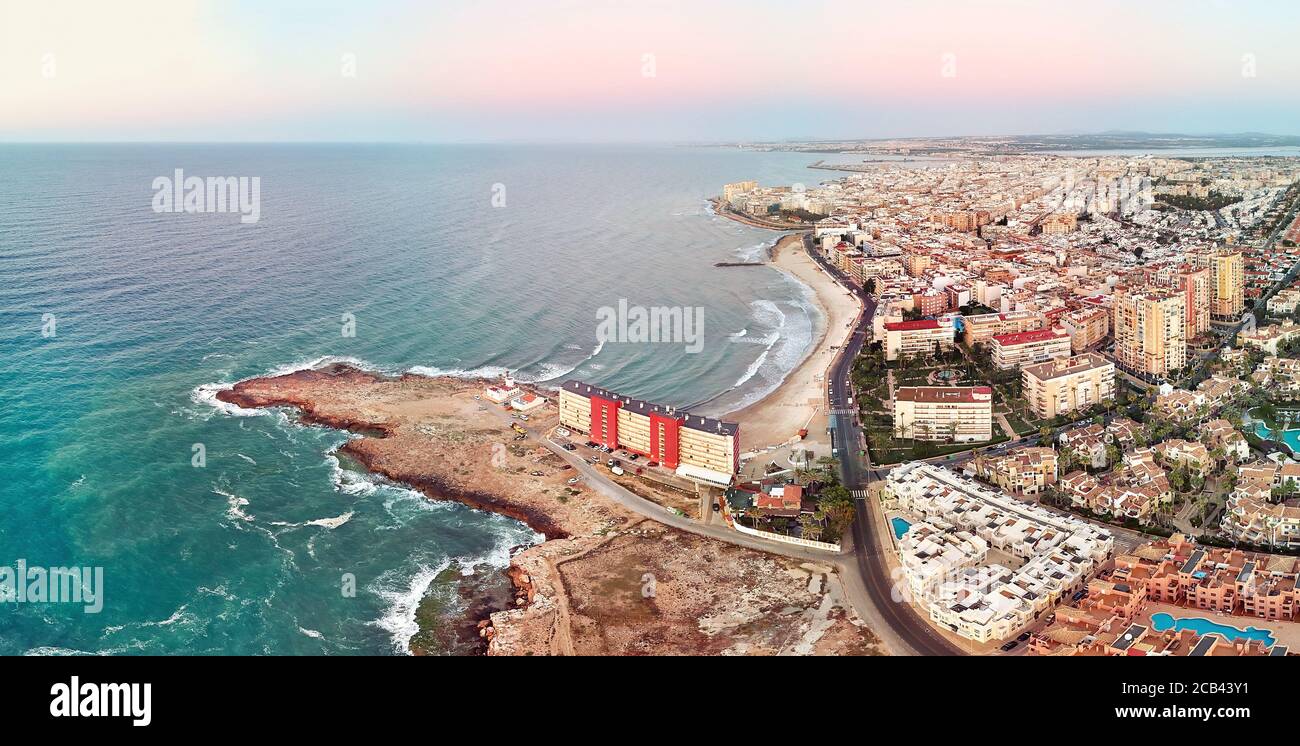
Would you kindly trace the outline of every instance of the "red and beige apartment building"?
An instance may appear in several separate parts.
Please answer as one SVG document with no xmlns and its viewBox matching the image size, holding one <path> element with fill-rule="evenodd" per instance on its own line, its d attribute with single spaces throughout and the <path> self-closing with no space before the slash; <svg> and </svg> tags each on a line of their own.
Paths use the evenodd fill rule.
<svg viewBox="0 0 1300 746">
<path fill-rule="evenodd" d="M 1014 312 L 982 314 L 962 317 L 963 340 L 966 345 L 973 348 L 976 344 L 987 343 L 995 336 L 1037 330 L 1042 328 L 1047 324 L 1044 314 L 1034 311 L 1012 311 Z"/>
<path fill-rule="evenodd" d="M 1071 354 L 1071 336 L 1060 328 L 1048 328 L 994 336 L 990 341 L 990 346 L 993 364 L 1000 370 L 1007 370 L 1026 365 L 1040 363 L 1061 358 L 1068 358 Z"/>
<path fill-rule="evenodd" d="M 685 477 L 726 486 L 739 467 L 739 424 L 679 411 L 672 407 L 625 396 L 576 380 L 568 380 L 561 389 L 559 399 L 560 421 L 565 428 L 589 435 L 590 440 L 613 449 L 621 449 L 646 456 Z"/>
<path fill-rule="evenodd" d="M 936 441 L 971 442 L 985 441 L 992 439 L 992 388 L 987 386 L 967 387 L 900 387 L 895 391 L 893 405 L 894 434 L 896 438 Z"/>
<path fill-rule="evenodd" d="M 1212 293 L 1211 274 L 1208 268 L 1198 268 L 1184 267 L 1179 273 L 1177 279 L 1178 287 L 1184 294 L 1186 338 L 1193 339 L 1210 331 Z"/>
</svg>

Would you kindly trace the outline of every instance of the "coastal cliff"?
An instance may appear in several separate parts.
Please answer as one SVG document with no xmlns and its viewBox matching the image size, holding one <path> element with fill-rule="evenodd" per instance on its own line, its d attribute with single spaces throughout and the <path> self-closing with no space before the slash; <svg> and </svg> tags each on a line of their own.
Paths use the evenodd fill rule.
<svg viewBox="0 0 1300 746">
<path fill-rule="evenodd" d="M 300 411 L 302 422 L 358 434 L 339 450 L 367 469 L 413 488 L 434 500 L 452 500 L 521 520 L 547 539 L 514 554 L 506 573 L 514 592 L 495 608 L 473 607 L 485 618 L 467 619 L 484 641 L 487 654 L 773 654 L 781 652 L 850 654 L 882 652 L 876 637 L 846 609 L 832 568 L 784 559 L 673 529 L 635 514 L 585 486 L 563 459 L 531 438 L 516 441 L 509 414 L 496 405 L 475 397 L 484 382 L 413 375 L 389 377 L 343 365 L 243 381 L 217 394 L 217 399 L 246 408 L 287 407 Z M 557 418 L 552 406 L 530 416 L 529 428 L 546 432 Z"/>
</svg>

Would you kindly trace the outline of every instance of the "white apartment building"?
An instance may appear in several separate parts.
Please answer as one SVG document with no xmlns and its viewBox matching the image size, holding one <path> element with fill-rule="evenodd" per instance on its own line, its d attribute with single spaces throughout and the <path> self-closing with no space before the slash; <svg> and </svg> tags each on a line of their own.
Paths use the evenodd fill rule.
<svg viewBox="0 0 1300 746">
<path fill-rule="evenodd" d="M 992 642 L 1012 637 L 1063 599 L 1085 586 L 1092 573 L 1111 556 L 1114 540 L 1110 532 L 1069 516 L 1063 516 L 987 488 L 930 463 L 914 462 L 895 468 L 889 475 L 885 489 L 901 510 L 919 519 L 899 544 L 900 557 L 914 600 L 925 608 L 933 622 L 976 642 Z M 983 565 L 992 550 L 1028 560 L 1016 571 L 996 563 Z"/>
<path fill-rule="evenodd" d="M 1070 357 L 1072 348 L 1070 334 L 1059 328 L 1048 328 L 1024 332 L 994 336 L 990 343 L 993 364 L 1001 371 L 1057 359 Z"/>
</svg>

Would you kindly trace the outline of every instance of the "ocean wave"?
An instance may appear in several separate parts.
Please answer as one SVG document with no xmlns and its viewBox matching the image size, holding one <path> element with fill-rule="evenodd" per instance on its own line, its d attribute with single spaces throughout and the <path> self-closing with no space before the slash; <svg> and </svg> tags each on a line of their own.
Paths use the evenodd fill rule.
<svg viewBox="0 0 1300 746">
<path fill-rule="evenodd" d="M 760 327 L 768 329 L 782 329 L 786 323 L 786 315 L 776 302 L 765 299 L 750 301 L 751 317 Z"/>
<path fill-rule="evenodd" d="M 469 369 L 459 368 L 446 368 L 434 366 L 417 365 L 409 367 L 405 372 L 416 375 L 431 377 L 447 377 L 467 379 L 491 379 L 500 378 L 510 373 L 510 369 L 503 366 L 492 365 Z"/>
<path fill-rule="evenodd" d="M 326 455 L 327 461 L 331 463 L 331 481 L 336 491 L 350 495 L 371 495 L 380 487 L 377 477 L 368 473 L 343 468 L 335 452 Z"/>
<path fill-rule="evenodd" d="M 233 493 L 225 491 L 220 488 L 214 487 L 212 492 L 226 498 L 228 507 L 227 512 L 227 516 L 232 520 L 237 520 L 247 522 L 251 522 L 253 517 L 244 512 L 243 508 L 249 504 L 248 500 Z"/>
<path fill-rule="evenodd" d="M 420 604 L 436 577 L 450 566 L 450 560 L 445 560 L 438 565 L 420 564 L 412 576 L 403 583 L 395 578 L 396 573 L 390 571 L 380 576 L 373 589 L 376 595 L 388 604 L 383 614 L 374 624 L 390 633 L 394 650 L 400 654 L 411 655 L 410 641 L 420 631 L 416 616 Z"/>
<path fill-rule="evenodd" d="M 347 523 L 353 516 L 355 512 L 349 511 L 341 515 L 330 518 L 322 518 L 296 523 L 280 521 L 272 521 L 271 525 L 279 527 L 286 527 L 293 528 L 307 526 L 320 526 L 331 530 Z"/>
<path fill-rule="evenodd" d="M 197 386 L 192 390 L 190 398 L 194 403 L 210 407 L 226 415 L 239 417 L 266 416 L 269 410 L 244 408 L 237 405 L 219 400 L 216 395 L 222 391 L 233 389 L 235 383 L 209 383 Z"/>
<path fill-rule="evenodd" d="M 775 245 L 777 239 L 771 239 L 755 245 L 737 248 L 733 251 L 733 255 L 741 261 L 748 262 L 753 262 L 770 257 L 770 251 Z"/>
<path fill-rule="evenodd" d="M 775 345 L 781 338 L 780 334 L 774 332 L 766 338 L 766 345 L 763 350 L 759 355 L 750 365 L 746 370 L 730 388 L 730 390 L 734 390 L 742 386 L 759 373 L 768 358 L 770 352 Z"/>
</svg>

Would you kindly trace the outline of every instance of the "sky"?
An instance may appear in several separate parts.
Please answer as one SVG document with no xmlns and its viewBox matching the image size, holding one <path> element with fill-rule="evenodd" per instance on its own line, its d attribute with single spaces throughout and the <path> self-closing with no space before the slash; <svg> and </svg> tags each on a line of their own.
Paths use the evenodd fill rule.
<svg viewBox="0 0 1300 746">
<path fill-rule="evenodd" d="M 1143 1 L 1035 2 L 819 0 L 610 0 L 412 1 L 198 0 L 0 0 L 0 141 L 184 141 L 665 142 L 1092 132 L 1118 129 L 1199 134 L 1248 131 L 1300 135 L 1300 2 Z"/>
</svg>

